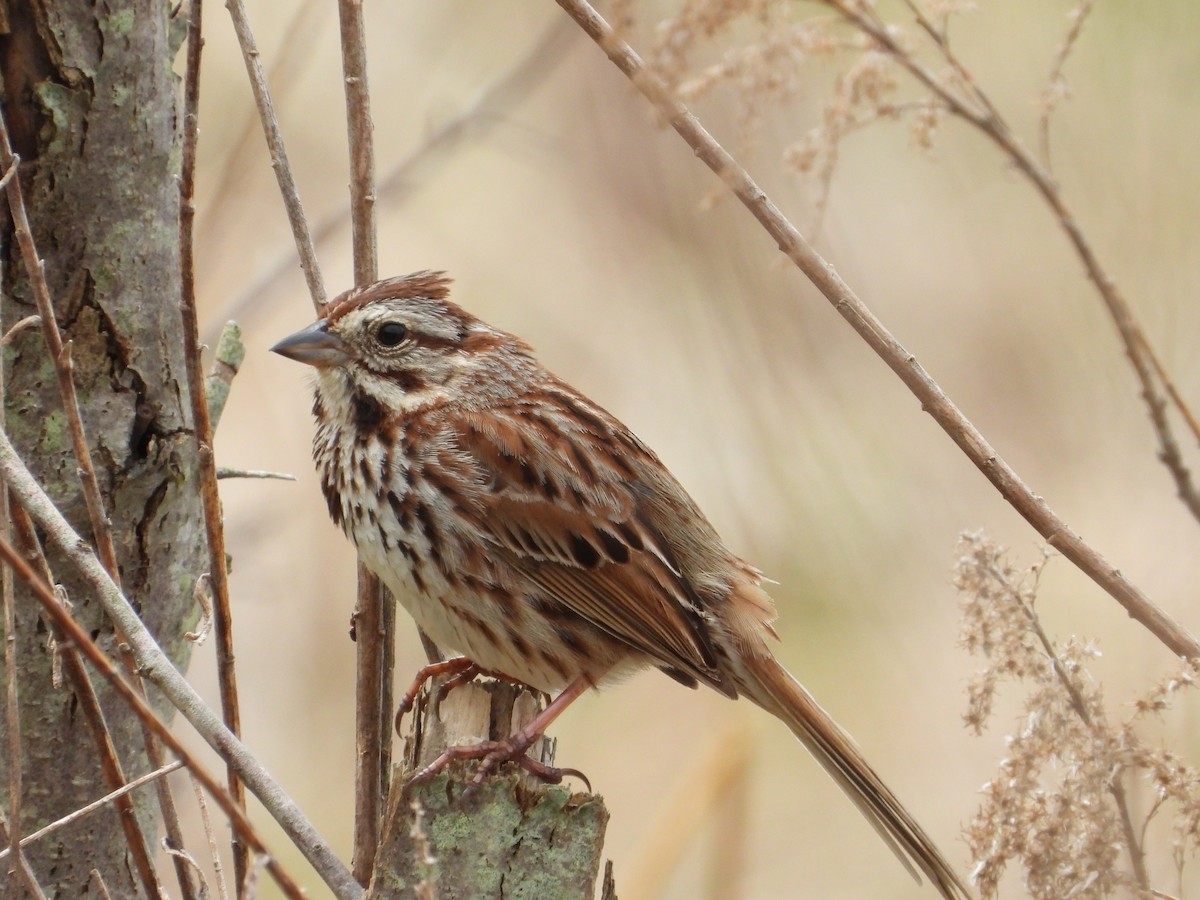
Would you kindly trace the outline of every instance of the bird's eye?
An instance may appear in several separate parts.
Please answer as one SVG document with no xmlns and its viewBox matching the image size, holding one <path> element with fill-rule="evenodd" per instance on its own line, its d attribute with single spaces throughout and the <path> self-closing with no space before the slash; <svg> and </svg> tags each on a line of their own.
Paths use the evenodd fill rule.
<svg viewBox="0 0 1200 900">
<path fill-rule="evenodd" d="M 376 338 L 379 344 L 385 347 L 394 347 L 400 344 L 404 340 L 407 335 L 407 327 L 403 324 L 398 322 L 388 321 L 379 326 L 376 332 Z"/>
</svg>

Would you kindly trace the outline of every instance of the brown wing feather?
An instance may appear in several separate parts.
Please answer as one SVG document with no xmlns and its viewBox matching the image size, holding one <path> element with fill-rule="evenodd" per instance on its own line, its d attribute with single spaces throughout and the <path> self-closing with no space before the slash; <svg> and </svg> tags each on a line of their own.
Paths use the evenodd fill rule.
<svg viewBox="0 0 1200 900">
<path fill-rule="evenodd" d="M 546 397 L 534 403 L 460 413 L 448 422 L 451 442 L 480 469 L 480 481 L 490 489 L 475 505 L 475 525 L 531 587 L 549 596 L 611 635 L 654 658 L 663 666 L 705 682 L 732 697 L 736 692 L 718 666 L 701 601 L 676 561 L 665 537 L 649 523 L 643 503 L 658 488 L 641 480 L 625 458 L 642 451 L 634 438 L 604 412 L 592 406 L 581 412 L 576 397 L 565 398 L 573 404 L 551 419 L 544 414 Z M 530 428 L 531 417 L 538 417 L 537 428 Z"/>
</svg>

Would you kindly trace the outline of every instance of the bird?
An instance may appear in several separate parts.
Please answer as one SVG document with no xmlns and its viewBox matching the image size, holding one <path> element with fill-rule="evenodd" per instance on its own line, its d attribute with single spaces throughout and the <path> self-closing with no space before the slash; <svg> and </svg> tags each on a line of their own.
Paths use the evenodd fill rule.
<svg viewBox="0 0 1200 900">
<path fill-rule="evenodd" d="M 437 671 L 492 674 L 554 697 L 531 723 L 507 739 L 449 751 L 443 758 L 481 758 L 477 779 L 507 760 L 539 768 L 523 754 L 561 712 L 586 691 L 653 667 L 690 688 L 705 685 L 730 698 L 744 697 L 783 721 L 833 778 L 914 877 L 923 872 L 944 898 L 970 897 L 970 891 L 925 832 L 862 755 L 852 739 L 773 655 L 775 607 L 759 570 L 731 552 L 693 499 L 652 450 L 618 419 L 543 366 L 525 341 L 479 319 L 450 299 L 451 280 L 442 272 L 425 270 L 353 288 L 328 302 L 319 320 L 273 345 L 273 352 L 315 368 L 313 456 L 330 516 L 356 547 L 361 562 L 376 575 L 438 647 L 462 653 Z"/>
</svg>

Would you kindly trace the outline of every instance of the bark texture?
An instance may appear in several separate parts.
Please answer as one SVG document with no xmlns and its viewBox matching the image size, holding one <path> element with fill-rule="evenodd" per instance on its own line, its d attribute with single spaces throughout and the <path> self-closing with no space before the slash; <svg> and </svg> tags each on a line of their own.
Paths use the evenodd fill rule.
<svg viewBox="0 0 1200 900">
<path fill-rule="evenodd" d="M 112 524 L 122 583 L 151 630 L 178 664 L 189 654 L 182 634 L 195 620 L 192 586 L 204 567 L 198 494 L 187 486 L 195 471 L 195 443 L 189 430 L 179 310 L 179 128 L 169 3 L 159 0 L 0 0 L 0 86 L 32 225 L 65 341 L 71 341 L 84 424 Z M 104 793 L 93 745 L 68 687 L 53 687 L 47 631 L 32 600 L 18 594 L 17 611 L 24 783 L 21 830 L 27 833 Z M 91 535 L 53 371 L 40 331 L 25 331 L 5 353 L 8 378 L 5 419 L 12 442 L 80 533 Z M 88 872 L 98 867 L 114 897 L 141 897 L 142 891 L 127 862 L 123 833 L 107 809 L 33 845 L 28 852 L 43 887 L 50 896 L 89 896 Z M 35 311 L 27 275 L 4 217 L 2 320 L 4 328 Z M 127 777 L 146 772 L 141 733 L 135 718 L 96 683 Z M 50 564 L 68 592 L 78 618 L 112 648 L 113 636 L 98 606 L 51 555 Z M 138 791 L 139 815 L 151 835 L 153 790 Z"/>
<path fill-rule="evenodd" d="M 590 900 L 595 897 L 608 813 L 600 796 L 571 792 L 567 786 L 545 785 L 510 764 L 500 773 L 489 776 L 467 796 L 463 794 L 475 774 L 477 762 L 454 763 L 428 783 L 406 787 L 413 774 L 435 759 L 446 746 L 472 745 L 481 740 L 503 738 L 531 719 L 539 707 L 531 694 L 508 683 L 487 682 L 456 687 L 441 703 L 431 702 L 429 693 L 423 696 L 406 739 L 406 763 L 394 772 L 385 823 L 368 896 L 369 900 L 502 900 L 558 898 L 565 900 Z M 547 764 L 553 764 L 553 742 L 542 739 L 529 753 Z M 608 871 L 604 897 L 616 897 Z"/>
</svg>

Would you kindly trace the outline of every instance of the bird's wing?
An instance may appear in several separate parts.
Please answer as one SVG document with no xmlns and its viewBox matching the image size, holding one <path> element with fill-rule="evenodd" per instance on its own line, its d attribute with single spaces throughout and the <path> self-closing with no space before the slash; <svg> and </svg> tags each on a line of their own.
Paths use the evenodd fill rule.
<svg viewBox="0 0 1200 900">
<path fill-rule="evenodd" d="M 697 678 L 730 695 L 735 692 L 722 673 L 711 641 L 709 620 L 693 583 L 682 569 L 670 540 L 651 520 L 649 510 L 663 507 L 661 493 L 676 491 L 688 505 L 692 504 L 655 456 L 612 417 L 568 391 L 550 391 L 500 407 L 456 412 L 447 422 L 450 442 L 477 470 L 482 491 L 467 513 L 484 537 L 534 592 L 557 602 L 614 637 L 651 656 L 672 675 L 689 684 Z"/>
</svg>

